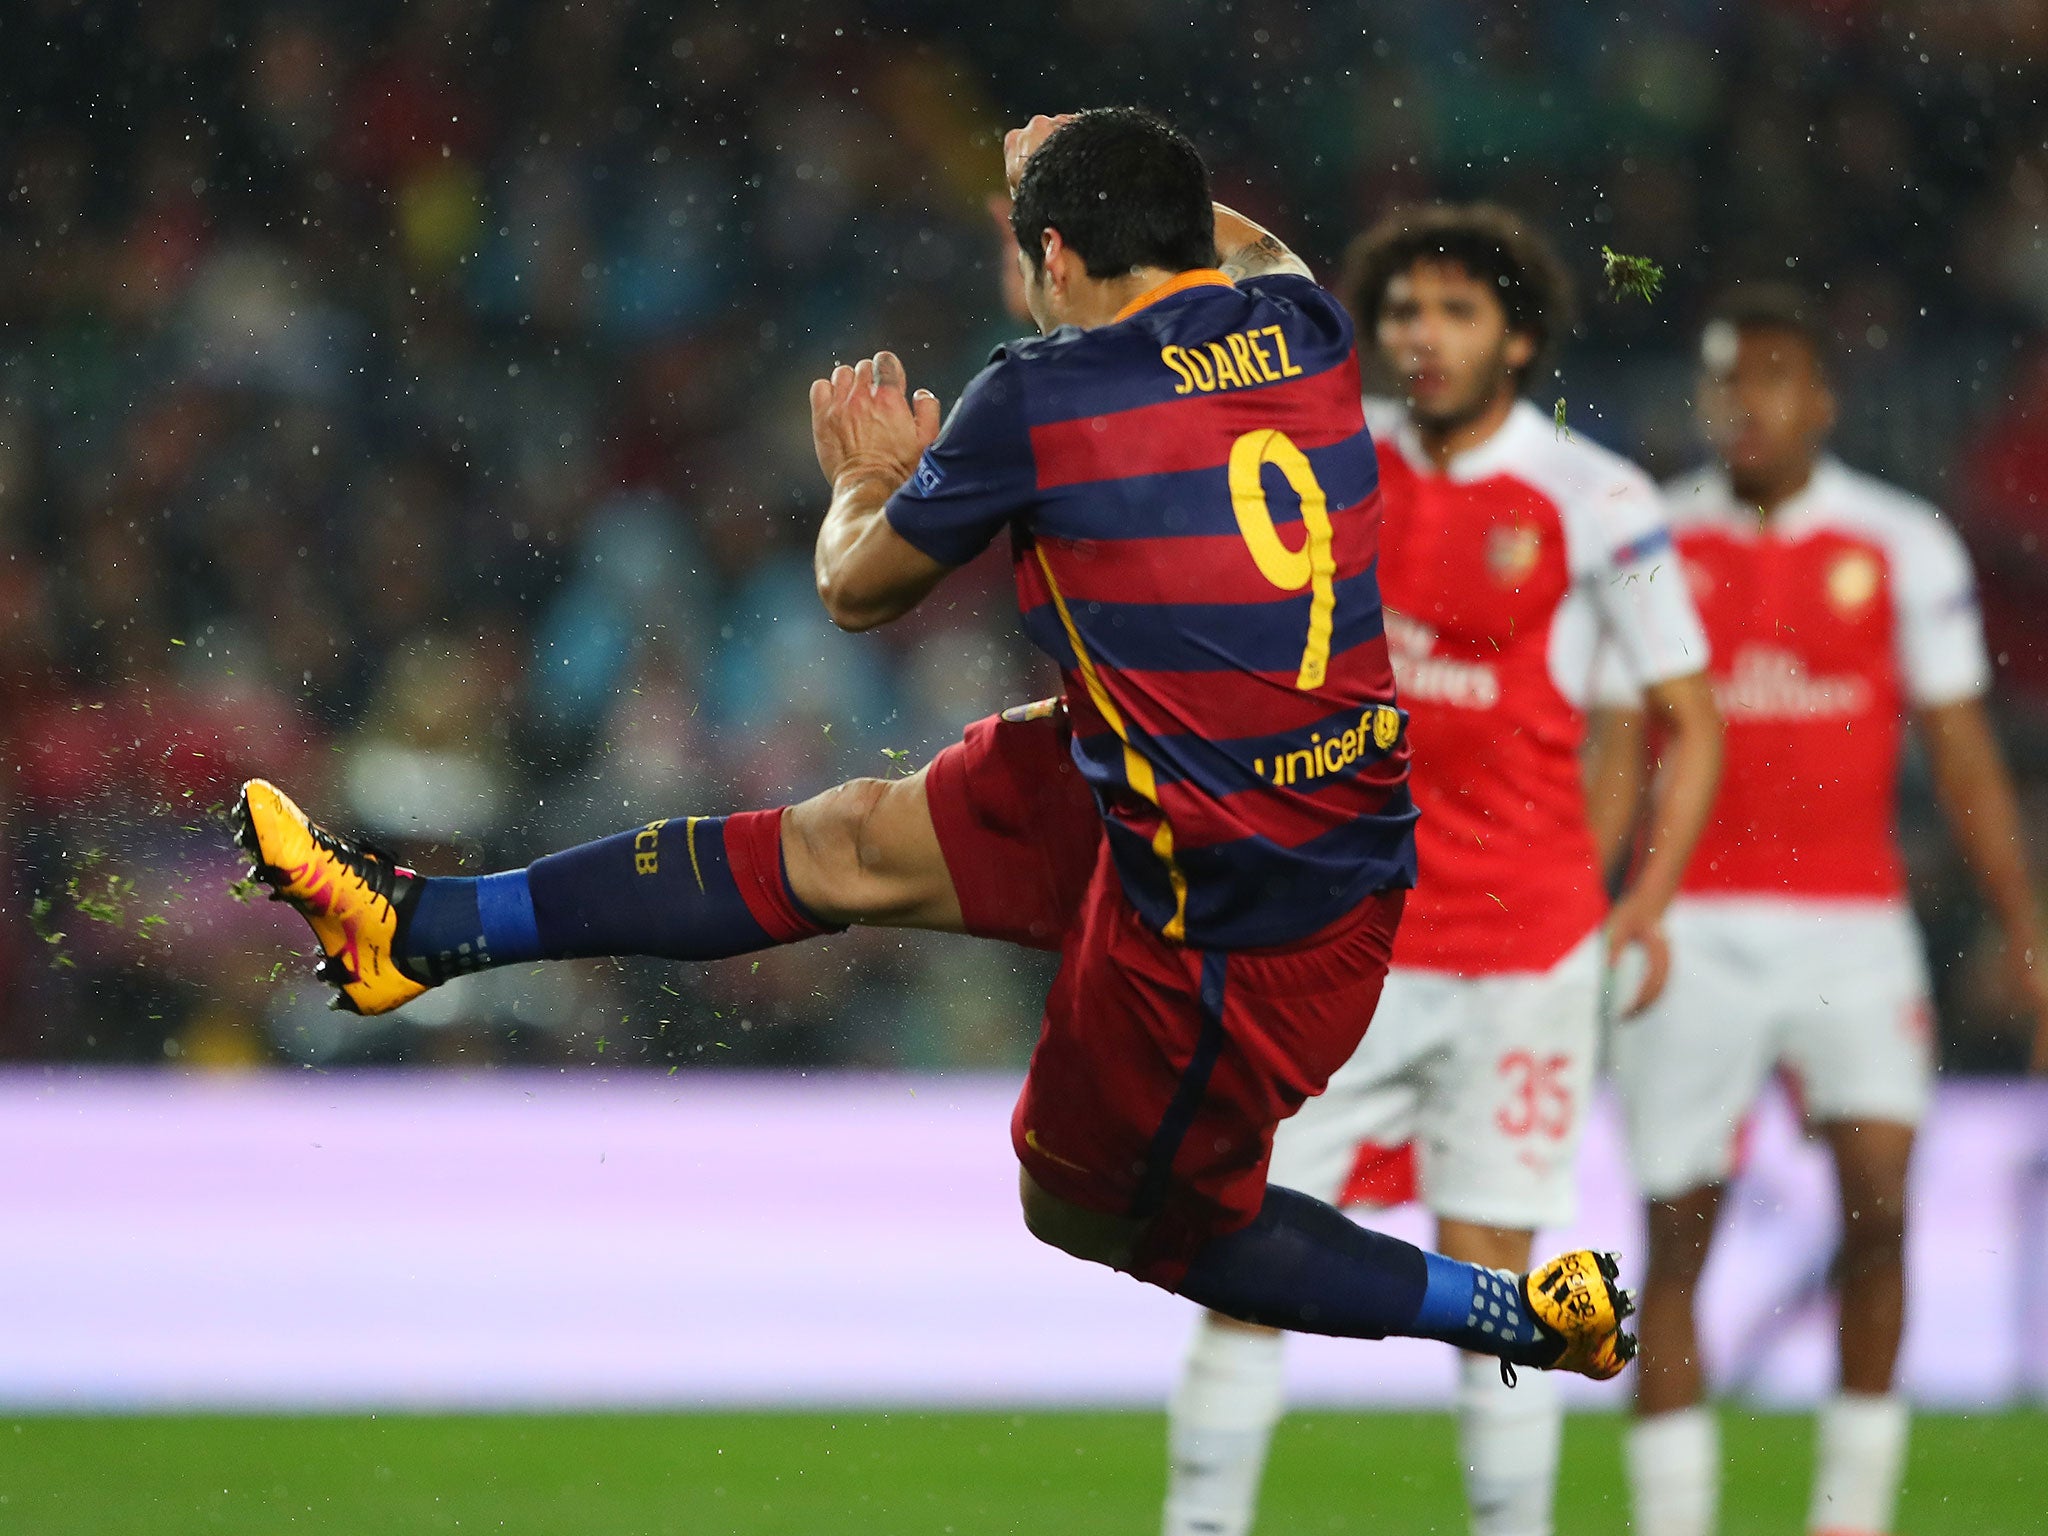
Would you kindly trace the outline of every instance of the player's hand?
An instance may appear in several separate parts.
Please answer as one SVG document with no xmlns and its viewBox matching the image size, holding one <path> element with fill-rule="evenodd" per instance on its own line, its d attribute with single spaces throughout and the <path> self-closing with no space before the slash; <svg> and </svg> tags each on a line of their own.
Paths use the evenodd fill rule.
<svg viewBox="0 0 2048 1536">
<path fill-rule="evenodd" d="M 2044 954 L 2040 937 L 2036 935 L 2023 942 L 2009 939 L 2006 943 L 2006 958 L 2015 990 L 2035 1022 L 2029 1066 L 2032 1073 L 2048 1076 L 2048 968 L 2048 954 Z"/>
<path fill-rule="evenodd" d="M 1668 981 L 1671 965 L 1670 949 L 1661 927 L 1661 913 L 1650 904 L 1625 895 L 1614 907 L 1605 930 L 1605 962 L 1611 967 L 1630 945 L 1640 945 L 1648 964 L 1635 996 L 1617 1009 L 1617 1016 L 1626 1020 L 1640 1014 L 1658 999 Z"/>
<path fill-rule="evenodd" d="M 1004 137 L 1004 158 L 1006 181 L 1010 194 L 1014 196 L 1030 158 L 1060 126 L 1073 120 L 1075 114 L 1034 115 L 1024 127 L 1009 130 Z"/>
<path fill-rule="evenodd" d="M 923 452 L 937 438 L 942 420 L 939 401 L 931 391 L 921 389 L 909 397 L 906 374 L 900 359 L 886 350 L 851 367 L 839 364 L 828 379 L 814 380 L 810 392 L 814 447 L 827 481 L 835 487 L 848 477 L 877 478 L 898 486 L 910 478 Z"/>
<path fill-rule="evenodd" d="M 1033 320 L 1026 297 L 1023 272 L 1018 259 L 1020 254 L 1010 220 L 1012 201 L 1009 197 L 991 193 L 985 203 L 998 232 L 999 267 L 1002 299 L 1005 312 L 1012 320 L 1029 323 Z"/>
</svg>

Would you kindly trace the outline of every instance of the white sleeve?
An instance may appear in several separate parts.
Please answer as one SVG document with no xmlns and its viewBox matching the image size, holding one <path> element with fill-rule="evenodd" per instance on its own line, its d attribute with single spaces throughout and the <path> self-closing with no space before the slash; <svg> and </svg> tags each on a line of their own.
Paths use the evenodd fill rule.
<svg viewBox="0 0 2048 1536">
<path fill-rule="evenodd" d="M 1931 512 L 1913 521 L 1910 538 L 1900 537 L 1894 551 L 1893 589 L 1896 617 L 1897 657 L 1909 701 L 1918 707 L 1935 707 L 1981 696 L 1988 688 L 1991 675 L 1972 569 L 1965 547 L 1951 526 Z"/>
<path fill-rule="evenodd" d="M 1645 705 L 1644 693 L 1616 644 L 1603 638 L 1596 652 L 1591 675 L 1588 703 L 1589 708 L 1599 709 L 1639 710 Z"/>
<path fill-rule="evenodd" d="M 1675 550 L 1660 495 L 1649 480 L 1631 468 L 1593 487 L 1579 520 L 1584 548 L 1573 553 L 1574 575 L 1599 615 L 1602 643 L 1594 674 L 1592 701 L 1613 705 L 1639 701 L 1642 688 L 1705 671 L 1709 649 Z"/>
</svg>

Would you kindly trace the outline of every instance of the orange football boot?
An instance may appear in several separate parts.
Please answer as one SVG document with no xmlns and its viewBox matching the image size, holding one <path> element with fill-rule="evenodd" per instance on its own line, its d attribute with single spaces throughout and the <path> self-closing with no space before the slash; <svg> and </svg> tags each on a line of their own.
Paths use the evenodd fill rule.
<svg viewBox="0 0 2048 1536">
<path fill-rule="evenodd" d="M 1547 1333 L 1560 1341 L 1557 1355 L 1548 1362 L 1538 1362 L 1539 1369 L 1568 1371 L 1602 1381 L 1615 1378 L 1636 1355 L 1638 1340 L 1621 1326 L 1635 1311 L 1635 1296 L 1615 1284 L 1620 1272 L 1617 1254 L 1578 1249 L 1553 1259 L 1522 1277 L 1523 1294 L 1532 1315 Z"/>
<path fill-rule="evenodd" d="M 253 778 L 244 785 L 233 813 L 235 840 L 255 861 L 249 875 L 271 888 L 271 899 L 289 902 L 310 924 L 322 955 L 314 975 L 338 990 L 330 1006 L 365 1015 L 388 1013 L 422 994 L 428 987 L 400 969 L 394 952 L 405 888 L 418 878 L 369 844 L 343 837 L 311 821 L 288 797 L 266 780 Z"/>
</svg>

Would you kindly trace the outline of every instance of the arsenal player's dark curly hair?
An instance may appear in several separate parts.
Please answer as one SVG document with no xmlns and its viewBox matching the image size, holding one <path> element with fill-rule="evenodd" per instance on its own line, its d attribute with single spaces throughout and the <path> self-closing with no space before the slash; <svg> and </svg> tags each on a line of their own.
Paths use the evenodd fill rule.
<svg viewBox="0 0 2048 1536">
<path fill-rule="evenodd" d="M 1414 205 L 1394 209 L 1350 244 L 1336 290 L 1351 311 L 1363 337 L 1369 339 L 1375 330 L 1390 282 L 1423 263 L 1446 262 L 1460 266 L 1469 276 L 1493 286 L 1500 297 L 1510 330 L 1531 336 L 1537 351 L 1527 371 L 1535 371 L 1551 348 L 1572 328 L 1573 309 L 1570 280 L 1554 249 L 1507 208 L 1488 203 Z"/>
</svg>

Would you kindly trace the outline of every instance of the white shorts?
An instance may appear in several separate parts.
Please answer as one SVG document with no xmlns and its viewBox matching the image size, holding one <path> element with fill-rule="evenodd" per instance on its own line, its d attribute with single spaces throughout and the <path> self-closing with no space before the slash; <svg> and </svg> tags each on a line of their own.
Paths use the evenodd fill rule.
<svg viewBox="0 0 2048 1536">
<path fill-rule="evenodd" d="M 1908 908 L 1890 903 L 1721 898 L 1680 900 L 1666 918 L 1674 965 L 1665 994 L 1641 1017 L 1615 1025 L 1611 1062 L 1625 1108 L 1633 1167 L 1645 1196 L 1664 1200 L 1724 1180 L 1734 1171 L 1737 1131 L 1773 1070 L 1784 1068 L 1812 1121 L 1875 1120 L 1918 1125 L 1932 1096 L 1934 1053 L 1930 994 L 1920 934 Z"/>
<path fill-rule="evenodd" d="M 1334 1074 L 1327 1090 L 1277 1128 L 1269 1181 L 1342 1204 L 1356 1171 L 1413 1141 L 1419 1199 L 1439 1217 L 1514 1230 L 1567 1223 L 1574 1216 L 1576 1150 L 1594 1069 L 1603 965 L 1602 941 L 1596 932 L 1546 972 L 1477 977 L 1397 967 L 1389 972 L 1373 1021 L 1355 1055 Z"/>
</svg>

